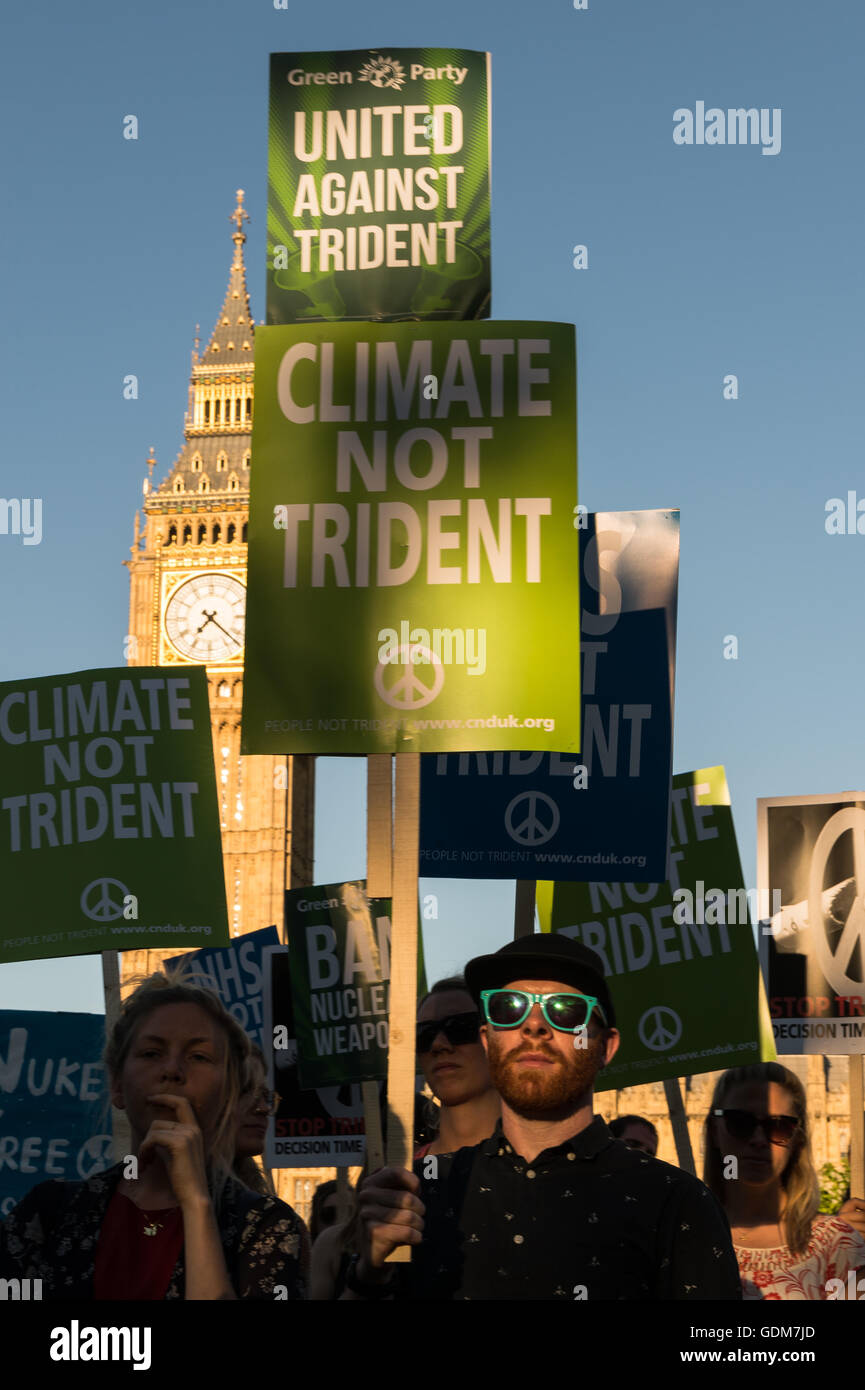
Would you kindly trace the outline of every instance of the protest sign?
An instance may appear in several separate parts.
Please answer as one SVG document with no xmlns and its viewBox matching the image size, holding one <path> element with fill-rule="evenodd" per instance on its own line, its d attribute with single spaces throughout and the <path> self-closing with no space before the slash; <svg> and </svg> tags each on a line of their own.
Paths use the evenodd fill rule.
<svg viewBox="0 0 865 1390">
<path fill-rule="evenodd" d="M 673 777 L 669 881 L 663 884 L 539 883 L 538 902 L 542 930 L 555 930 L 580 940 L 601 956 L 616 1011 L 622 1043 L 614 1060 L 597 1076 L 595 1089 L 601 1091 L 772 1059 L 775 1055 L 761 1011 L 758 963 L 749 914 L 751 897 L 744 888 L 724 768 L 714 767 Z"/>
<path fill-rule="evenodd" d="M 278 1110 L 268 1126 L 263 1161 L 266 1167 L 355 1166 L 362 1164 L 365 1154 L 363 1105 L 360 1085 L 337 1085 L 317 1090 L 305 1090 L 301 1087 L 298 1070 L 288 950 L 285 946 L 265 947 L 263 972 L 264 986 L 265 1053 L 269 1064 L 270 1084 L 279 1096 Z"/>
<path fill-rule="evenodd" d="M 431 877 L 530 878 L 583 881 L 603 871 L 608 882 L 630 881 L 639 868 L 648 882 L 666 880 L 672 749 L 672 715 L 680 514 L 676 511 L 579 514 L 579 555 L 581 571 L 582 732 L 579 755 L 556 753 L 470 753 L 427 755 L 422 758 L 420 873 Z"/>
<path fill-rule="evenodd" d="M 204 950 L 173 958 L 165 962 L 166 966 L 184 965 L 190 970 L 193 981 L 215 989 L 227 1009 L 242 1026 L 252 1041 L 264 1050 L 262 1000 L 263 982 L 262 973 L 264 948 L 279 945 L 279 934 L 275 925 L 236 938 L 229 947 L 212 950 Z"/>
<path fill-rule="evenodd" d="M 35 1184 L 52 1179 L 81 1180 L 113 1164 L 110 1113 L 102 1055 L 105 1041 L 105 1019 L 100 1015 L 9 1010 L 0 1012 L 0 1217 L 6 1214 Z"/>
<path fill-rule="evenodd" d="M 142 948 L 227 943 L 228 933 L 206 674 L 203 667 L 188 667 L 183 675 L 147 667 L 97 670 L 0 685 L 0 754 L 2 758 L 2 798 L 0 802 L 0 867 L 4 891 L 4 911 L 0 937 L 0 962 Z"/>
<path fill-rule="evenodd" d="M 243 717 L 243 752 L 360 754 L 503 749 L 576 750 L 579 742 L 579 599 L 573 514 L 576 501 L 574 329 L 568 324 L 498 322 L 486 324 L 314 325 L 260 330 L 256 338 L 256 384 Z"/>
<path fill-rule="evenodd" d="M 290 890 L 285 894 L 287 939 L 291 954 L 292 1005 L 301 1084 L 306 1088 L 384 1078 L 387 1072 L 389 993 L 391 966 L 392 900 L 366 897 L 364 880 Z M 418 961 L 418 979 L 411 981 L 413 995 L 425 987 L 422 949 Z"/>
<path fill-rule="evenodd" d="M 865 792 L 759 798 L 758 802 L 758 884 L 764 921 L 761 925 L 760 949 L 776 1045 L 781 1054 L 853 1054 L 865 1052 L 865 912 L 862 905 L 865 892 Z"/>
<path fill-rule="evenodd" d="M 292 998 L 300 1080 L 304 1088 L 383 1078 L 387 1071 L 391 906 L 388 900 L 368 900 L 361 881 L 286 892 L 286 924 L 291 963 Z"/>
<path fill-rule="evenodd" d="M 489 54 L 459 49 L 390 49 L 271 54 L 267 295 L 267 325 L 326 319 L 474 319 L 488 316 L 490 295 L 490 159 Z"/>
</svg>

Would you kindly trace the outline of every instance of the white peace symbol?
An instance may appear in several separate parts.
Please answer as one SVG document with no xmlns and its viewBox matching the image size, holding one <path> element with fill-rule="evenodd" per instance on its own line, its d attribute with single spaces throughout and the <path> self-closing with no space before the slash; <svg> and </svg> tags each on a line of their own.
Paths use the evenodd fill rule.
<svg viewBox="0 0 865 1390">
<path fill-rule="evenodd" d="M 640 1018 L 638 1026 L 638 1034 L 645 1047 L 655 1051 L 663 1051 L 674 1045 L 680 1038 L 682 1031 L 682 1023 L 678 1014 L 669 1007 L 656 1005 L 646 1010 Z"/>
<path fill-rule="evenodd" d="M 444 682 L 444 670 L 440 657 L 429 649 L 418 644 L 407 644 L 399 647 L 397 662 L 377 663 L 374 679 L 376 691 L 387 704 L 395 708 L 420 708 L 431 702 L 439 693 Z M 411 655 L 415 651 L 420 653 L 435 667 L 433 685 L 428 687 L 417 673 Z M 387 668 L 394 665 L 405 667 L 405 674 L 401 676 L 387 688 L 384 683 L 384 673 Z M 419 699 L 412 698 L 415 691 L 421 692 Z M 401 691 L 404 697 L 399 699 Z"/>
<path fill-rule="evenodd" d="M 90 1137 L 83 1145 L 79 1151 L 76 1164 L 79 1177 L 86 1178 L 111 1166 L 113 1159 L 113 1139 L 111 1135 L 102 1134 Z"/>
<path fill-rule="evenodd" d="M 506 808 L 504 819 L 507 834 L 517 843 L 534 846 L 547 842 L 557 831 L 560 821 L 560 815 L 556 803 L 546 794 L 536 791 L 527 791 L 513 798 Z M 551 824 L 547 826 L 539 815 L 536 808 L 539 802 L 549 807 L 551 812 Z M 514 820 L 515 809 L 523 800 L 529 804 L 525 818 L 515 825 Z"/>
<path fill-rule="evenodd" d="M 80 906 L 83 913 L 92 920 L 101 921 L 112 921 L 122 916 L 124 904 L 123 899 L 129 895 L 129 889 L 120 881 L 112 878 L 96 879 L 84 887 L 80 899 Z M 109 890 L 112 885 L 120 889 L 120 904 L 116 903 Z M 89 904 L 92 889 L 100 889 L 99 894 L 95 901 Z"/>
<path fill-rule="evenodd" d="M 865 976 L 865 906 L 862 901 L 865 890 L 865 809 L 848 807 L 834 814 L 824 826 L 814 845 L 809 880 L 809 922 L 813 929 L 818 962 L 827 981 L 839 995 L 861 995 L 865 990 L 865 979 L 855 979 L 847 974 L 856 944 L 860 945 L 860 970 Z M 853 849 L 856 896 L 833 952 L 827 936 L 826 917 L 822 904 L 823 885 L 826 863 L 837 841 L 848 831 L 853 832 Z"/>
</svg>

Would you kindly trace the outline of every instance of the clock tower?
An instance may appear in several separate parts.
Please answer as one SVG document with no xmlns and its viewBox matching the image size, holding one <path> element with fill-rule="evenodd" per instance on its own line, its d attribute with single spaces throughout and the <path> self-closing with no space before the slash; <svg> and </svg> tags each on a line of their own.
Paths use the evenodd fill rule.
<svg viewBox="0 0 865 1390">
<path fill-rule="evenodd" d="M 254 326 L 245 276 L 243 190 L 232 215 L 234 250 L 226 296 L 209 341 L 201 354 L 196 336 L 182 449 L 162 480 L 153 485 L 156 461 L 151 448 L 144 485 L 143 517 L 136 513 L 130 560 L 130 618 L 125 650 L 129 665 L 207 666 L 229 926 L 231 937 L 274 924 L 282 931 L 284 889 L 312 883 L 314 784 L 312 757 L 239 756 L 253 391 Z M 154 971 L 170 952 L 142 951 L 122 952 L 123 981 Z"/>
</svg>

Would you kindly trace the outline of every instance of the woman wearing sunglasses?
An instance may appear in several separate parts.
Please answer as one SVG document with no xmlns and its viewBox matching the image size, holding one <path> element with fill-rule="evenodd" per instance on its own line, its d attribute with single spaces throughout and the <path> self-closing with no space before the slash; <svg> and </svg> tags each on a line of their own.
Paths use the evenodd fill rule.
<svg viewBox="0 0 865 1390">
<path fill-rule="evenodd" d="M 849 1271 L 865 1268 L 865 1241 L 847 1222 L 837 1217 L 818 1217 L 819 1187 L 811 1158 L 805 1090 L 795 1074 L 775 1061 L 726 1071 L 717 1081 L 705 1127 L 704 1181 L 726 1209 L 739 1266 L 744 1300 L 824 1300 L 834 1295 L 829 1280 L 840 1279 L 845 1286 Z"/>
<path fill-rule="evenodd" d="M 440 1107 L 438 1131 L 434 1139 L 416 1151 L 415 1158 L 454 1152 L 462 1147 L 477 1145 L 492 1134 L 501 1112 L 500 1097 L 493 1087 L 485 1052 L 479 1037 L 480 1015 L 462 977 L 450 977 L 437 982 L 421 1001 L 418 1009 L 416 1046 L 419 1066 Z"/>
</svg>

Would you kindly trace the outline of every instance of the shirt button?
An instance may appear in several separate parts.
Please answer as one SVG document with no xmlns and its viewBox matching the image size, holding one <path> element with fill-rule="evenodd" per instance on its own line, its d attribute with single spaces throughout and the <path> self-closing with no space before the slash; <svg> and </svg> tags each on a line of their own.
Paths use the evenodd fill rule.
<svg viewBox="0 0 865 1390">
<path fill-rule="evenodd" d="M 529 1169 L 526 1172 L 526 1177 L 530 1179 L 535 1178 L 536 1174 L 535 1170 Z"/>
<path fill-rule="evenodd" d="M 566 1155 L 569 1161 L 574 1161 L 576 1157 L 575 1152 L 570 1152 Z"/>
<path fill-rule="evenodd" d="M 524 1238 L 522 1235 L 518 1234 L 513 1237 L 513 1242 L 518 1245 L 524 1243 Z"/>
</svg>

